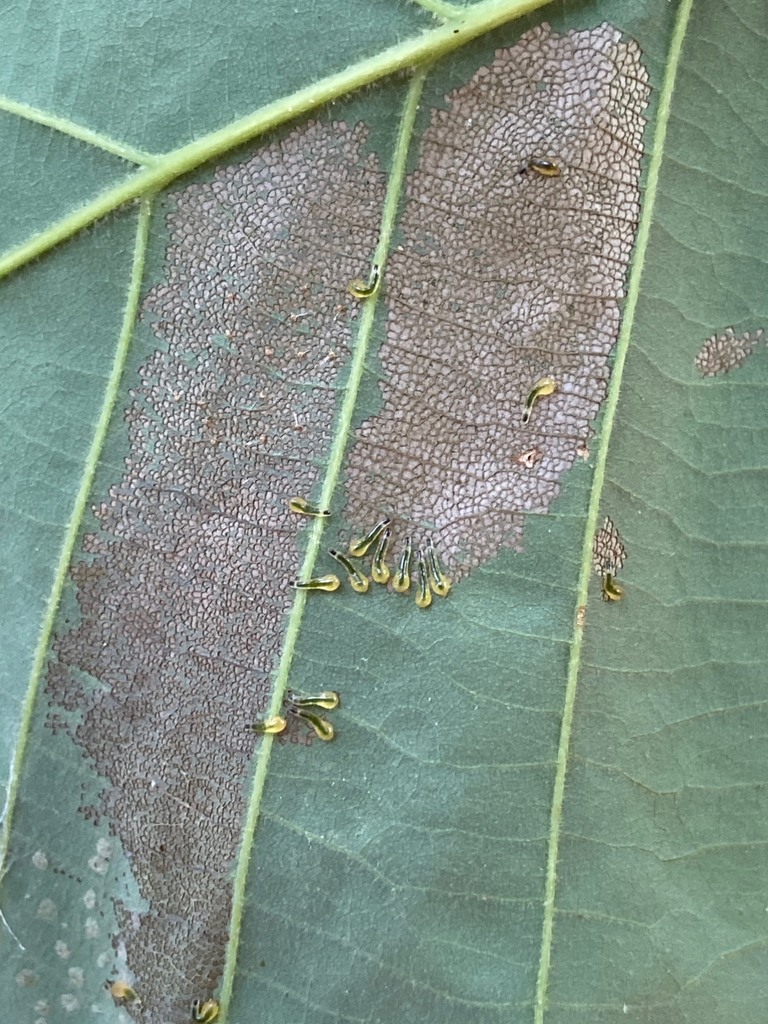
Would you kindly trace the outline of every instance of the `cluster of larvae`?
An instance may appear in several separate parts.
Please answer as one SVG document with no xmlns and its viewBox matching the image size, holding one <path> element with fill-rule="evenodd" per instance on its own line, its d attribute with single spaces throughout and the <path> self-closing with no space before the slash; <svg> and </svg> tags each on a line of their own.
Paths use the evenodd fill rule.
<svg viewBox="0 0 768 1024">
<path fill-rule="evenodd" d="M 405 538 L 397 567 L 393 573 L 386 561 L 392 534 L 390 527 L 391 520 L 386 517 L 376 523 L 364 536 L 351 540 L 346 554 L 332 548 L 328 552 L 345 571 L 349 585 L 360 594 L 369 590 L 371 580 L 384 586 L 391 581 L 393 592 L 408 593 L 411 587 L 411 568 L 414 554 L 411 536 Z M 439 563 L 432 539 L 428 538 L 424 547 L 419 547 L 416 553 L 416 603 L 419 608 L 429 608 L 433 594 L 445 598 L 451 589 L 451 580 L 443 571 Z M 299 590 L 334 592 L 342 584 L 337 574 L 326 574 L 305 580 L 298 580 L 292 585 Z M 317 517 L 328 517 L 331 511 L 314 506 L 304 498 L 294 497 L 288 503 L 291 510 L 299 514 Z M 370 577 L 350 559 L 364 558 L 372 550 Z"/>
<path fill-rule="evenodd" d="M 336 691 L 324 691 L 316 695 L 303 697 L 288 689 L 283 700 L 283 714 L 270 716 L 253 724 L 251 728 L 258 734 L 280 734 L 286 730 L 289 718 L 297 719 L 307 724 L 312 728 L 319 739 L 327 742 L 335 738 L 335 730 L 331 723 L 319 715 L 315 709 L 334 710 L 340 706 L 340 694 Z"/>
</svg>

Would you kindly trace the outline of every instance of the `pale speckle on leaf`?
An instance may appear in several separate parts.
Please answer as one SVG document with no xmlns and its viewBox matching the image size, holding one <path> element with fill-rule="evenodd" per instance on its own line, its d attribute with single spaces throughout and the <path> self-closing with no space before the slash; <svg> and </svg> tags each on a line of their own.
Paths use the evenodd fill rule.
<svg viewBox="0 0 768 1024">
<path fill-rule="evenodd" d="M 82 988 L 84 983 L 84 972 L 82 968 L 76 967 L 72 967 L 68 969 L 68 976 L 71 986 L 78 988 Z"/>
<path fill-rule="evenodd" d="M 764 329 L 736 334 L 730 326 L 723 333 L 713 335 L 705 341 L 693 361 L 701 376 L 707 377 L 723 375 L 743 364 L 762 340 L 764 336 Z"/>
<path fill-rule="evenodd" d="M 45 920 L 53 921 L 57 918 L 58 912 L 56 905 L 50 898 L 44 898 L 39 902 L 36 914 L 38 918 Z"/>
</svg>

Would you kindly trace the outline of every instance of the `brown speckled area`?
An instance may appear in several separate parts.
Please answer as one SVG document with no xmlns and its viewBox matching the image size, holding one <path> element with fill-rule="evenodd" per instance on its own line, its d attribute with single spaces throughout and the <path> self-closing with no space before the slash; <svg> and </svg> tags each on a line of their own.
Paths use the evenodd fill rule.
<svg viewBox="0 0 768 1024">
<path fill-rule="evenodd" d="M 605 517 L 604 523 L 596 533 L 593 544 L 593 564 L 595 572 L 602 577 L 607 574 L 614 575 L 623 567 L 626 559 L 626 549 L 622 539 L 615 525 L 610 517 Z"/>
<path fill-rule="evenodd" d="M 591 425 L 607 392 L 610 355 L 618 337 L 621 299 L 639 217 L 642 138 L 649 87 L 639 48 L 609 25 L 558 36 L 545 25 L 532 30 L 448 97 L 447 109 L 435 110 L 420 145 L 418 167 L 408 179 L 401 245 L 386 267 L 387 335 L 379 355 L 384 369 L 382 412 L 363 423 L 350 450 L 347 520 L 362 529 L 385 513 L 393 516 L 393 551 L 408 532 L 418 544 L 430 531 L 452 577 L 459 578 L 506 546 L 521 546 L 526 514 L 545 514 L 559 492 L 560 482 L 591 435 Z M 547 374 L 558 380 L 558 393 L 538 401 L 527 427 L 521 424 L 522 406 L 535 381 Z M 525 168 L 531 158 L 546 158 L 560 166 L 560 177 L 543 177 Z"/>
<path fill-rule="evenodd" d="M 287 510 L 287 497 L 311 494 L 321 481 L 338 405 L 339 371 L 348 360 L 357 306 L 345 297 L 346 282 L 363 268 L 375 243 L 385 183 L 372 158 L 363 154 L 366 129 L 312 124 L 293 132 L 242 165 L 219 169 L 211 183 L 190 186 L 173 197 L 166 279 L 150 291 L 143 308 L 163 347 L 142 366 L 127 414 L 131 441 L 124 474 L 95 511 L 102 529 L 84 539 L 85 557 L 73 569 L 83 622 L 57 642 L 47 684 L 51 703 L 83 715 L 73 735 L 107 783 L 102 807 L 130 860 L 147 913 L 118 908 L 122 929 L 114 944 L 123 949 L 142 1004 L 127 1009 L 135 1018 L 154 1024 L 189 1021 L 191 998 L 209 995 L 219 982 L 227 940 L 231 898 L 230 868 L 236 857 L 246 802 L 244 787 L 256 737 L 246 727 L 267 705 L 270 674 L 279 655 L 297 567 L 297 536 L 307 521 Z"/>
<path fill-rule="evenodd" d="M 707 339 L 695 357 L 694 364 L 701 375 L 707 377 L 723 375 L 743 364 L 763 339 L 765 333 L 762 329 L 737 335 L 732 328 L 726 328 L 723 333 L 714 335 Z"/>
</svg>

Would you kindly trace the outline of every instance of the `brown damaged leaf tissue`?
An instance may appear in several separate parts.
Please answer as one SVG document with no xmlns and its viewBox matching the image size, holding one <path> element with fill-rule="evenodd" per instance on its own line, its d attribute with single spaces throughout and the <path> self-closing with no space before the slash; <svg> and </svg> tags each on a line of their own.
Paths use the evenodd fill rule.
<svg viewBox="0 0 768 1024">
<path fill-rule="evenodd" d="M 387 330 L 381 350 L 383 409 L 361 426 L 349 455 L 348 521 L 365 524 L 385 513 L 393 518 L 393 544 L 408 533 L 417 545 L 423 540 L 412 524 L 426 523 L 454 579 L 494 556 L 501 546 L 521 547 L 526 513 L 547 513 L 559 491 L 561 479 L 591 435 L 591 425 L 607 392 L 610 355 L 618 337 L 621 301 L 639 217 L 642 140 L 649 86 L 638 46 L 608 24 L 591 30 L 558 35 L 541 25 L 448 96 L 447 109 L 435 110 L 420 143 L 418 167 L 408 180 L 401 245 L 392 255 L 386 270 Z M 557 392 L 536 404 L 526 425 L 521 416 L 527 397 L 538 380 L 549 376 L 557 383 Z M 549 159 L 561 172 L 554 176 L 524 173 L 533 159 Z M 535 448 L 536 460 L 523 457 Z"/>
<path fill-rule="evenodd" d="M 105 817 L 127 857 L 146 910 L 118 906 L 120 945 L 141 1000 L 126 1010 L 148 1024 L 188 1021 L 191 999 L 216 991 L 223 967 L 231 904 L 231 871 L 240 839 L 254 731 L 232 727 L 264 713 L 297 568 L 297 538 L 303 522 L 286 504 L 292 495 L 318 494 L 360 307 L 345 291 L 375 250 L 386 182 L 361 126 L 311 123 L 271 142 L 245 163 L 218 169 L 211 182 L 187 187 L 172 198 L 165 279 L 148 293 L 143 312 L 160 344 L 143 365 L 126 414 L 130 446 L 123 474 L 95 510 L 99 529 L 84 538 L 84 557 L 73 569 L 82 620 L 57 640 L 46 690 L 55 711 L 78 712 L 78 724 L 58 719 L 106 782 L 101 804 L 87 813 Z M 357 531 L 390 516 L 393 553 L 411 536 L 414 553 L 433 544 L 453 580 L 491 558 L 502 546 L 521 546 L 526 513 L 547 513 L 579 451 L 585 447 L 606 389 L 637 218 L 647 77 L 636 45 L 608 25 L 562 35 L 537 27 L 446 98 L 446 109 L 433 111 L 407 184 L 400 242 L 385 267 L 386 335 L 380 351 L 382 407 L 355 431 L 348 454 L 346 523 Z M 526 398 L 544 376 L 558 383 L 521 421 Z M 531 171 L 532 161 L 560 172 Z"/>
<path fill-rule="evenodd" d="M 199 992 L 214 992 L 222 973 L 231 907 L 231 869 L 239 847 L 246 802 L 244 788 L 255 737 L 245 725 L 265 710 L 297 567 L 297 538 L 304 522 L 287 505 L 292 494 L 310 494 L 322 478 L 357 308 L 341 309 L 347 281 L 375 245 L 386 180 L 365 148 L 366 128 L 313 124 L 265 148 L 246 164 L 218 169 L 212 183 L 192 186 L 173 196 L 166 278 L 148 293 L 143 312 L 162 344 L 142 366 L 127 414 L 130 448 L 123 476 L 96 511 L 101 530 L 84 538 L 86 558 L 73 569 L 83 621 L 76 629 L 58 639 L 47 690 L 53 704 L 82 714 L 73 736 L 108 783 L 100 813 L 106 813 L 128 857 L 148 911 L 135 914 L 119 907 L 127 962 L 142 998 L 136 1018 L 154 1024 L 189 1020 L 190 1001 Z"/>
</svg>

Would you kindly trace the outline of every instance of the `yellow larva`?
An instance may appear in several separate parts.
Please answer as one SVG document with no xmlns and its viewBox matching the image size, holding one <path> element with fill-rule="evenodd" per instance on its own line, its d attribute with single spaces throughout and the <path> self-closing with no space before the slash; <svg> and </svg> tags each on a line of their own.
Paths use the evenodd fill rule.
<svg viewBox="0 0 768 1024">
<path fill-rule="evenodd" d="M 419 608 L 428 608 L 432 602 L 432 593 L 429 584 L 426 563 L 423 551 L 420 547 L 418 554 L 417 564 L 418 572 L 418 591 L 415 599 L 416 603 Z"/>
<path fill-rule="evenodd" d="M 201 1024 L 210 1024 L 218 1018 L 220 1008 L 219 1004 L 216 1000 L 210 999 L 203 1001 L 199 999 L 195 999 L 192 1004 L 192 1020 Z"/>
<path fill-rule="evenodd" d="M 355 279 L 349 282 L 347 289 L 350 294 L 355 298 L 361 301 L 374 296 L 378 290 L 380 278 L 378 265 L 374 264 L 371 269 L 371 272 L 367 283 L 360 279 Z"/>
<path fill-rule="evenodd" d="M 602 598 L 605 601 L 619 601 L 623 599 L 624 593 L 623 588 L 617 583 L 612 574 L 607 573 L 602 576 L 601 584 Z"/>
<path fill-rule="evenodd" d="M 447 596 L 451 587 L 451 580 L 442 571 L 437 560 L 431 536 L 427 542 L 427 548 L 426 553 L 430 579 L 429 580 L 431 590 L 437 595 L 443 597 Z"/>
<path fill-rule="evenodd" d="M 119 1005 L 124 1005 L 139 1002 L 137 994 L 133 987 L 126 982 L 119 979 L 105 982 L 105 986 L 114 1000 Z"/>
<path fill-rule="evenodd" d="M 390 571 L 385 561 L 387 551 L 391 537 L 391 530 L 387 527 L 381 534 L 378 540 L 372 563 L 371 575 L 374 581 L 380 584 L 386 584 L 390 577 Z"/>
<path fill-rule="evenodd" d="M 287 727 L 286 719 L 281 716 L 275 715 L 253 723 L 251 727 L 253 731 L 260 735 L 273 735 L 282 733 Z"/>
<path fill-rule="evenodd" d="M 318 738 L 324 741 L 330 741 L 334 739 L 335 733 L 333 726 L 324 719 L 302 707 L 294 706 L 290 706 L 286 708 L 289 713 L 307 723 L 312 727 Z"/>
<path fill-rule="evenodd" d="M 297 708 L 312 707 L 320 707 L 326 710 L 332 710 L 338 708 L 340 704 L 340 697 L 338 692 L 334 691 L 323 691 L 314 696 L 301 697 L 291 690 L 287 690 L 284 703 L 288 706 Z"/>
<path fill-rule="evenodd" d="M 369 588 L 369 578 L 354 566 L 349 559 L 335 549 L 329 549 L 329 554 L 335 559 L 344 567 L 348 574 L 348 581 L 353 590 L 359 593 L 365 593 Z"/>
<path fill-rule="evenodd" d="M 327 517 L 331 515 L 330 510 L 326 509 L 322 509 L 303 498 L 299 497 L 291 497 L 288 502 L 289 509 L 298 514 L 313 517 Z"/>
<path fill-rule="evenodd" d="M 300 590 L 333 592 L 339 588 L 340 584 L 339 578 L 333 574 L 328 574 L 322 576 L 302 581 L 297 580 L 293 583 L 293 587 Z"/>
<path fill-rule="evenodd" d="M 363 557 L 385 529 L 392 523 L 390 518 L 385 517 L 377 523 L 367 534 L 360 538 L 353 539 L 350 543 L 348 549 L 348 553 L 354 557 Z"/>
<path fill-rule="evenodd" d="M 535 404 L 542 397 L 548 396 L 554 393 L 558 390 L 558 385 L 554 378 L 547 376 L 538 380 L 534 385 L 526 400 L 522 417 L 523 426 L 528 423 Z"/>
<path fill-rule="evenodd" d="M 404 593 L 408 591 L 410 587 L 410 568 L 412 549 L 412 545 L 411 536 L 405 538 L 403 550 L 399 561 L 398 568 L 393 577 L 392 582 L 392 588 L 395 592 Z"/>
<path fill-rule="evenodd" d="M 557 164 L 547 159 L 532 158 L 528 163 L 525 169 L 532 171 L 543 177 L 559 177 L 561 173 L 561 169 Z"/>
</svg>

